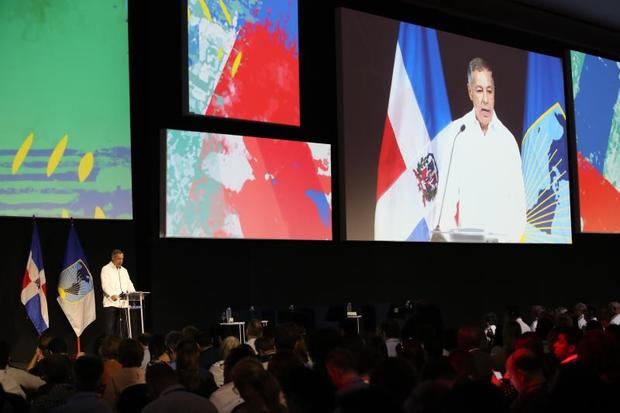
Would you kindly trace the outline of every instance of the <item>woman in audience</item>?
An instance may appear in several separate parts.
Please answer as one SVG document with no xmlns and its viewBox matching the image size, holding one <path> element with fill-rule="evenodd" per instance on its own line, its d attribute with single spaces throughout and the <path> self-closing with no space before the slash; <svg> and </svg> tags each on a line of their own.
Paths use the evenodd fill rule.
<svg viewBox="0 0 620 413">
<path fill-rule="evenodd" d="M 232 370 L 232 377 L 235 387 L 245 402 L 236 409 L 236 413 L 287 413 L 288 411 L 285 405 L 284 399 L 277 381 L 270 373 L 265 370 L 260 362 L 253 358 L 246 358 L 238 363 Z"/>
</svg>

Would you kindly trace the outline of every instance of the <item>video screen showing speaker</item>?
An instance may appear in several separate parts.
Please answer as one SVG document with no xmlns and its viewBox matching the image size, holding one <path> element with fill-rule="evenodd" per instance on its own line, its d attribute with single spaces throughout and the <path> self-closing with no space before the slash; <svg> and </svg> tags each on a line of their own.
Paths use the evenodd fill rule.
<svg viewBox="0 0 620 413">
<path fill-rule="evenodd" d="M 166 161 L 165 170 L 165 228 L 163 232 L 165 237 L 202 238 L 240 238 L 263 239 L 332 240 L 331 187 L 331 148 L 329 144 L 174 130 L 167 130 L 165 140 Z"/>
<path fill-rule="evenodd" d="M 581 231 L 591 233 L 620 233 L 620 62 L 572 50 L 570 53 L 578 158 L 580 222 Z"/>
<path fill-rule="evenodd" d="M 127 0 L 105 0 L 91 1 L 75 0 L 26 2 L 19 0 L 0 1 L 0 216 L 19 216 L 132 219 L 132 205 Z"/>
<path fill-rule="evenodd" d="M 558 57 L 528 51 L 341 8 L 341 87 L 346 236 L 350 240 L 536 243 L 571 243 L 571 215 L 566 123 L 562 60 Z"/>
<path fill-rule="evenodd" d="M 299 65 L 298 18 L 297 0 L 187 0 L 188 68 L 188 86 L 189 112 L 193 114 L 299 126 L 300 121 Z"/>
</svg>

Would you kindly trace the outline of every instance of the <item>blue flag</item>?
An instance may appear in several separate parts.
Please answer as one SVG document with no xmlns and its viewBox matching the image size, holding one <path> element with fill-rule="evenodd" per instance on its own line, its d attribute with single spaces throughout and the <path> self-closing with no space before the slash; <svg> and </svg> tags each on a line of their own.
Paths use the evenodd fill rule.
<svg viewBox="0 0 620 413">
<path fill-rule="evenodd" d="M 527 221 L 525 235 L 525 242 L 547 243 L 570 243 L 572 239 L 571 234 L 571 218 L 568 168 L 569 164 L 567 146 L 566 123 L 562 64 L 559 58 L 530 52 L 528 56 L 528 65 L 524 122 L 524 135 L 521 147 L 523 172 L 526 195 Z"/>
</svg>

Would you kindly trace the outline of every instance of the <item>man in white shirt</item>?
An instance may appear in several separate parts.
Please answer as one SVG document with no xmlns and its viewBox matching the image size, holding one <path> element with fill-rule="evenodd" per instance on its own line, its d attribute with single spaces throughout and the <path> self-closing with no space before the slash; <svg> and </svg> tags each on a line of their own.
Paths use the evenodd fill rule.
<svg viewBox="0 0 620 413">
<path fill-rule="evenodd" d="M 122 294 L 136 291 L 126 269 L 122 266 L 124 258 L 124 254 L 121 250 L 115 249 L 111 255 L 111 262 L 101 268 L 101 281 L 103 293 L 103 300 L 105 327 L 106 334 L 111 335 L 119 335 L 121 328 L 119 320 L 121 316 L 122 309 L 127 307 L 127 302 L 122 299 Z"/>
<path fill-rule="evenodd" d="M 444 199 L 436 212 L 435 220 L 439 223 L 441 231 L 460 229 L 472 229 L 484 231 L 487 235 L 501 242 L 519 242 L 525 230 L 526 218 L 526 203 L 520 152 L 518 145 L 513 135 L 501 122 L 494 110 L 495 96 L 495 87 L 491 66 L 481 58 L 475 58 L 469 63 L 467 75 L 468 79 L 467 88 L 469 97 L 473 104 L 473 109 L 461 118 L 454 121 L 442 130 L 434 142 L 439 170 L 439 200 Z"/>
</svg>

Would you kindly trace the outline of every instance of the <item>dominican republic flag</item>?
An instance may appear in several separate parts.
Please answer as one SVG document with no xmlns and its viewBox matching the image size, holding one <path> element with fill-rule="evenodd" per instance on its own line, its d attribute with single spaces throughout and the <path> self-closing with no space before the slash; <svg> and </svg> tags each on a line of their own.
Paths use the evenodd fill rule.
<svg viewBox="0 0 620 413">
<path fill-rule="evenodd" d="M 71 225 L 67 242 L 67 247 L 63 265 L 63 269 L 59 277 L 58 290 L 59 295 L 57 300 L 71 325 L 77 337 L 80 337 L 84 329 L 96 319 L 96 313 L 93 280 L 80 242 L 75 227 Z"/>
<path fill-rule="evenodd" d="M 435 212 L 435 205 L 438 198 L 439 177 L 438 164 L 432 149 L 436 135 L 451 122 L 451 114 L 446 89 L 437 37 L 435 30 L 401 22 L 395 56 L 387 116 L 381 146 L 377 180 L 377 197 L 375 215 L 375 239 L 398 241 L 428 241 Z"/>
<path fill-rule="evenodd" d="M 41 249 L 38 231 L 36 223 L 34 223 L 30 251 L 23 279 L 21 295 L 21 301 L 25 307 L 29 318 L 40 336 L 49 326 L 49 321 L 46 294 L 47 289 Z"/>
</svg>

